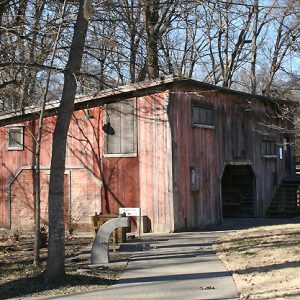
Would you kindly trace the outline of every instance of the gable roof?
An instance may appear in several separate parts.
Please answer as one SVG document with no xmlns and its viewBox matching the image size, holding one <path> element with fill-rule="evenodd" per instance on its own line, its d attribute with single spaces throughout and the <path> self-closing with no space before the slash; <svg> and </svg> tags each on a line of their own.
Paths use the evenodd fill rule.
<svg viewBox="0 0 300 300">
<path fill-rule="evenodd" d="M 114 88 L 104 90 L 98 93 L 86 96 L 76 96 L 74 103 L 74 110 L 90 108 L 106 104 L 107 103 L 115 102 L 130 98 L 166 90 L 176 86 L 183 89 L 187 87 L 197 87 L 201 89 L 207 89 L 211 91 L 218 91 L 223 93 L 235 95 L 246 100 L 255 99 L 265 103 L 271 103 L 283 105 L 283 104 L 295 106 L 299 105 L 299 103 L 294 101 L 270 98 L 266 96 L 247 93 L 202 82 L 196 80 L 176 77 L 170 75 L 147 81 L 130 84 Z M 38 118 L 40 107 L 34 106 L 30 106 L 23 109 L 8 111 L 0 114 L 0 126 L 2 126 L 24 121 Z M 60 101 L 55 101 L 47 102 L 45 109 L 45 116 L 57 115 Z"/>
</svg>

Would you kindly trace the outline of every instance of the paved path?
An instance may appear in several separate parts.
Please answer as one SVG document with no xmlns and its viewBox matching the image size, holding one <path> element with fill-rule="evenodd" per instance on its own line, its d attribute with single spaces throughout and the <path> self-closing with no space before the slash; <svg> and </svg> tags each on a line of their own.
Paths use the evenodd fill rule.
<svg viewBox="0 0 300 300">
<path fill-rule="evenodd" d="M 91 292 L 55 298 L 50 299 L 85 299 L 122 300 L 126 299 L 130 300 L 159 299 L 183 300 L 200 299 L 204 300 L 213 299 L 217 300 L 228 299 L 239 299 L 238 293 L 230 274 L 212 250 L 211 247 L 214 240 L 223 234 L 231 230 L 241 229 L 265 225 L 282 224 L 288 222 L 284 219 L 252 219 L 233 219 L 227 220 L 221 225 L 216 227 L 210 231 L 189 232 L 164 235 L 145 235 L 145 242 L 148 246 L 148 250 L 138 252 L 134 252 L 125 272 L 122 275 L 118 283 L 108 288 Z M 295 223 L 300 222 L 296 218 Z"/>
<path fill-rule="evenodd" d="M 148 250 L 134 253 L 126 269 L 118 283 L 108 288 L 86 293 L 61 297 L 65 299 L 92 299 L 119 300 L 128 299 L 132 300 L 137 299 L 178 299 L 182 300 L 199 299 L 239 299 L 238 293 L 232 278 L 230 274 L 211 249 L 212 241 L 225 232 L 219 231 L 205 231 L 203 232 L 189 232 L 164 235 L 152 235 L 146 236 L 146 242 L 149 246 Z"/>
</svg>

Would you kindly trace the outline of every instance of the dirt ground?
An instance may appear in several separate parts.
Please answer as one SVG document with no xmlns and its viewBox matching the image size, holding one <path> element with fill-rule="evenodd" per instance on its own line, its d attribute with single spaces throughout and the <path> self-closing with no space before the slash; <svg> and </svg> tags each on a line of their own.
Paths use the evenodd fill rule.
<svg viewBox="0 0 300 300">
<path fill-rule="evenodd" d="M 242 300 L 249 299 L 300 299 L 300 218 L 298 223 L 292 224 L 259 227 L 251 229 L 235 231 L 225 235 L 215 243 L 213 247 L 219 257 L 232 274 Z M 33 259 L 33 238 L 0 234 L 0 299 L 18 298 L 41 295 L 54 295 L 67 294 L 96 289 L 116 283 L 125 266 L 112 268 L 88 269 L 89 259 L 86 250 L 93 238 L 81 237 L 69 237 L 66 241 L 66 269 L 67 275 L 64 281 L 58 285 L 44 286 L 41 274 L 45 268 L 47 252 L 46 248 L 41 249 L 42 265 L 37 268 L 32 265 Z"/>
<path fill-rule="evenodd" d="M 85 251 L 92 241 L 92 237 L 79 237 L 73 236 L 66 239 L 66 278 L 58 284 L 46 286 L 43 281 L 42 274 L 46 266 L 47 248 L 41 248 L 42 265 L 38 267 L 33 266 L 33 243 L 34 241 L 32 237 L 16 236 L 13 234 L 0 234 L 0 299 L 7 299 L 16 297 L 19 299 L 24 297 L 42 295 L 57 295 L 74 293 L 92 290 L 111 285 L 115 283 L 125 266 L 116 266 L 112 268 L 89 268 L 90 260 L 89 251 Z"/>
<path fill-rule="evenodd" d="M 285 224 L 287 225 L 264 226 L 251 229 L 237 231 L 224 236 L 214 244 L 214 249 L 229 271 L 231 271 L 235 282 L 242 299 L 300 299 L 300 224 Z"/>
</svg>

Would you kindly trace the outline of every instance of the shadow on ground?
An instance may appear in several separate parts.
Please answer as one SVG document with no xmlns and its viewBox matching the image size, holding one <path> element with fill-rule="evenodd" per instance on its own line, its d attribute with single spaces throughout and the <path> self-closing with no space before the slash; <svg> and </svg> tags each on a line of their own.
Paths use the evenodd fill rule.
<svg viewBox="0 0 300 300">
<path fill-rule="evenodd" d="M 9 299 L 11 298 L 28 296 L 39 293 L 43 293 L 47 296 L 47 291 L 51 291 L 51 295 L 53 295 L 53 290 L 59 290 L 58 294 L 63 294 L 75 287 L 79 285 L 87 287 L 91 285 L 111 285 L 116 283 L 116 280 L 112 279 L 104 279 L 102 278 L 84 275 L 73 275 L 67 274 L 63 280 L 56 284 L 49 285 L 45 285 L 43 279 L 42 275 L 37 276 L 33 277 L 29 277 L 21 279 L 8 282 L 0 285 L 1 294 L 0 299 Z"/>
</svg>

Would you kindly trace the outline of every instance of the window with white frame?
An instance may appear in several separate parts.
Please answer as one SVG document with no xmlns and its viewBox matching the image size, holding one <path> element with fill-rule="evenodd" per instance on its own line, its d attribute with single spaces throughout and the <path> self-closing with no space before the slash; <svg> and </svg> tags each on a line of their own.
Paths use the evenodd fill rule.
<svg viewBox="0 0 300 300">
<path fill-rule="evenodd" d="M 193 101 L 192 104 L 192 123 L 194 126 L 213 127 L 214 125 L 214 110 L 212 105 L 202 103 L 197 101 Z"/>
<path fill-rule="evenodd" d="M 7 130 L 7 144 L 8 150 L 23 150 L 24 146 L 24 130 L 23 126 L 17 126 L 15 127 L 8 127 Z"/>
<path fill-rule="evenodd" d="M 136 155 L 137 150 L 136 141 L 136 120 L 135 105 L 135 101 L 131 100 L 123 101 L 106 105 L 106 126 L 108 123 L 110 129 L 106 131 L 106 154 L 114 156 L 131 156 Z"/>
</svg>

